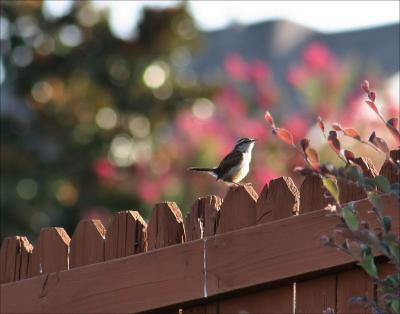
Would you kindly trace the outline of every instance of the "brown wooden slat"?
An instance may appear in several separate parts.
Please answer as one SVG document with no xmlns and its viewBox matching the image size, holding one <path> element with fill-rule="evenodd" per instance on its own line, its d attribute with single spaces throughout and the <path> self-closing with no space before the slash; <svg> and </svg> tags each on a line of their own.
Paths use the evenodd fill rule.
<svg viewBox="0 0 400 314">
<path fill-rule="evenodd" d="M 20 258 L 20 274 L 19 280 L 25 279 L 29 277 L 29 271 L 31 256 L 32 256 L 33 246 L 32 246 L 27 238 L 21 235 L 20 240 L 20 254 L 19 252 Z"/>
<path fill-rule="evenodd" d="M 115 214 L 112 221 L 107 230 L 105 241 L 105 260 L 123 257 L 134 254 L 140 253 L 146 251 L 146 235 L 147 225 L 143 219 L 137 211 L 122 211 Z"/>
<path fill-rule="evenodd" d="M 20 313 L 136 313 L 150 309 L 154 309 L 202 298 L 204 294 L 203 255 L 204 245 L 202 241 L 192 241 L 178 246 L 172 246 L 167 249 L 151 251 L 145 254 L 139 254 L 72 269 L 64 272 L 52 273 L 47 276 L 38 276 L 31 279 L 8 284 L 1 285 L 1 313 L 11 312 Z"/>
<path fill-rule="evenodd" d="M 221 205 L 219 220 L 217 230 L 217 234 L 239 229 L 253 225 L 256 223 L 256 204 L 258 196 L 257 194 L 251 185 L 245 184 L 247 185 L 241 185 L 237 187 L 230 188 Z"/>
<path fill-rule="evenodd" d="M 221 314 L 223 313 L 219 312 L 219 305 L 217 300 L 216 302 L 214 302 L 208 303 L 204 305 L 200 305 L 188 307 L 185 307 L 182 314 Z"/>
<path fill-rule="evenodd" d="M 323 185 L 322 180 L 320 176 L 314 175 L 306 176 L 300 187 L 300 209 L 299 207 L 300 214 L 311 211 L 325 208 L 329 203 L 333 203 L 332 199 L 324 196 L 327 191 L 326 190 Z M 330 193 L 326 193 L 328 195 Z"/>
<path fill-rule="evenodd" d="M 336 306 L 336 275 L 330 275 L 296 282 L 296 313 L 321 313 L 329 307 L 334 309 Z M 306 177 L 302 184 L 300 191 L 300 214 L 311 212 L 322 209 L 333 200 L 324 196 L 325 191 L 321 178 L 318 176 L 306 176 Z"/>
<path fill-rule="evenodd" d="M 200 239 L 202 234 L 204 236 L 202 237 L 211 236 L 216 233 L 217 225 L 218 214 L 222 201 L 220 197 L 214 195 L 210 195 L 212 196 L 202 197 L 195 201 L 186 217 L 185 226 L 186 239 L 189 241 Z"/>
<path fill-rule="evenodd" d="M 185 242 L 185 233 L 182 214 L 175 202 L 165 202 L 163 203 L 159 203 L 154 206 L 149 222 L 147 230 L 148 238 L 148 250 L 151 250 Z"/>
<path fill-rule="evenodd" d="M 393 164 L 393 162 L 386 160 L 382 166 L 380 170 L 380 175 L 383 175 L 388 178 L 388 179 L 391 183 L 400 182 L 400 172 L 397 166 Z M 391 151 L 390 154 L 391 159 L 395 162 L 395 161 L 400 159 L 400 149 L 396 149 Z"/>
<path fill-rule="evenodd" d="M 379 279 L 384 279 L 388 276 L 394 274 L 399 274 L 396 276 L 400 276 L 400 274 L 396 269 L 395 265 L 393 264 L 388 263 L 378 264 Z M 377 301 L 381 308 L 385 309 L 384 295 L 376 286 L 377 290 Z"/>
<path fill-rule="evenodd" d="M 313 279 L 302 281 L 296 282 L 296 313 L 321 313 L 329 307 L 335 310 L 336 304 L 336 275 L 329 275 L 327 276 L 323 276 Z"/>
<path fill-rule="evenodd" d="M 349 301 L 350 298 L 356 296 L 368 296 L 372 301 L 374 298 L 374 285 L 371 277 L 369 277 L 362 269 L 358 268 L 353 270 L 345 272 L 339 273 L 337 277 L 337 314 L 347 314 L 358 313 L 356 314 L 370 313 L 370 311 L 362 306 L 358 304 L 350 304 Z"/>
<path fill-rule="evenodd" d="M 257 224 L 263 223 L 290 217 L 297 214 L 299 206 L 299 193 L 294 183 L 290 177 L 282 177 L 270 181 L 269 186 L 265 186 L 257 202 Z M 276 289 L 270 289 L 257 294 L 258 298 L 251 295 L 241 297 L 236 300 L 225 301 L 221 307 L 222 313 L 246 311 L 250 313 L 256 313 L 262 309 L 269 312 L 278 313 L 288 313 L 292 311 L 293 307 L 293 282 L 282 286 Z"/>
<path fill-rule="evenodd" d="M 35 276 L 46 273 L 55 272 L 68 269 L 68 254 L 70 238 L 64 229 L 59 227 L 54 227 L 50 228 L 45 228 L 41 230 L 38 240 L 32 252 L 31 261 L 29 271 L 29 277 Z"/>
<path fill-rule="evenodd" d="M 234 297 L 221 300 L 219 304 L 219 314 L 245 313 L 260 314 L 268 313 L 283 314 L 293 313 L 293 285 L 290 290 L 286 287 L 279 287 L 249 294 L 239 295 Z"/>
<path fill-rule="evenodd" d="M 19 279 L 19 268 L 20 262 L 18 254 L 20 249 L 20 236 L 14 236 L 5 238 L 2 242 L 1 251 L 0 256 L 1 254 L 1 283 L 5 283 L 14 281 Z"/>
<path fill-rule="evenodd" d="M 267 286 L 289 280 L 294 280 L 299 276 L 305 277 L 329 269 L 333 270 L 356 262 L 344 254 L 320 245 L 318 237 L 322 234 L 329 234 L 336 224 L 336 220 L 325 216 L 327 211 L 319 210 L 294 217 L 258 225 L 228 233 L 221 234 L 211 237 L 141 254 L 72 269 L 67 271 L 1 285 L 2 302 L 1 307 L 2 312 L 106 312 L 139 312 L 178 304 L 185 302 L 205 301 L 204 295 L 213 296 L 248 288 L 260 284 Z M 399 233 L 399 202 L 395 198 L 385 195 L 381 197 L 385 207 L 384 213 L 393 217 L 393 233 Z M 372 207 L 368 201 L 364 200 L 354 204 L 359 211 L 367 211 Z M 22 294 L 25 302 L 18 302 Z M 366 220 L 376 220 L 373 215 Z"/>
<path fill-rule="evenodd" d="M 258 199 L 256 208 L 257 212 L 257 224 L 285 218 L 297 213 L 299 208 L 299 192 L 293 181 L 290 177 L 281 177 L 270 181 L 268 189 L 264 188 L 260 198 Z"/>
<path fill-rule="evenodd" d="M 338 179 L 339 196 L 340 202 L 343 204 L 352 201 L 363 199 L 367 197 L 367 196 L 363 188 L 358 186 L 354 183 L 343 179 Z M 376 176 L 377 172 L 374 165 L 371 160 L 367 157 L 361 157 L 355 159 L 355 163 L 359 165 L 363 171 L 364 175 L 371 178 Z"/>
<path fill-rule="evenodd" d="M 86 220 L 81 220 L 78 225 L 71 239 L 69 258 L 69 268 L 72 268 L 104 261 L 105 259 L 105 235 L 106 231 L 100 220 L 94 220 L 88 219 Z"/>
<path fill-rule="evenodd" d="M 327 212 L 323 210 L 316 211 L 293 217 L 255 226 L 227 234 L 223 234 L 207 239 L 206 243 L 207 257 L 206 255 L 207 273 L 208 295 L 216 295 L 222 292 L 227 292 L 253 285 L 290 278 L 318 270 L 327 269 L 342 264 L 351 263 L 352 259 L 344 254 L 321 245 L 319 238 L 323 235 L 331 234 L 338 220 L 326 216 Z M 398 232 L 399 228 L 399 202 L 393 195 L 382 196 L 385 214 L 392 216 L 394 232 Z M 371 209 L 371 204 L 366 200 L 355 202 L 357 212 L 366 212 Z M 377 220 L 373 213 L 368 213 L 366 221 L 370 222 Z"/>
</svg>

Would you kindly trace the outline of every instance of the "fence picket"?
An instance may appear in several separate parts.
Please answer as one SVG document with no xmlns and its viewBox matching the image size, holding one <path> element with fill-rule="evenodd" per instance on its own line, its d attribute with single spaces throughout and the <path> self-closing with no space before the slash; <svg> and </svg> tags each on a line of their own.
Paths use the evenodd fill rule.
<svg viewBox="0 0 400 314">
<path fill-rule="evenodd" d="M 186 237 L 187 241 L 189 241 L 202 238 L 201 236 L 205 237 L 214 235 L 216 233 L 218 216 L 219 211 L 222 201 L 220 197 L 213 195 L 209 196 L 200 198 L 195 201 L 186 217 L 185 224 L 185 229 Z"/>
<path fill-rule="evenodd" d="M 20 254 L 19 252 L 20 258 L 20 269 L 19 280 L 25 279 L 28 278 L 29 270 L 31 259 L 33 247 L 26 237 L 22 236 L 20 238 Z"/>
<path fill-rule="evenodd" d="M 300 195 L 298 190 L 293 181 L 290 177 L 281 177 L 270 181 L 269 187 L 265 186 L 257 202 L 256 210 L 257 214 L 257 224 L 289 217 L 298 212 Z"/>
<path fill-rule="evenodd" d="M 332 202 L 332 198 L 326 197 L 325 194 L 326 190 L 323 185 L 322 180 L 320 176 L 314 175 L 307 175 L 301 185 L 300 190 L 300 199 L 299 212 L 303 213 L 315 210 L 322 209 Z M 326 192 L 327 196 L 330 195 Z"/>
<path fill-rule="evenodd" d="M 393 164 L 393 160 L 395 162 L 400 159 L 400 149 L 396 149 L 391 151 L 390 154 L 392 161 L 386 160 L 382 166 L 379 173 L 381 175 L 383 175 L 388 178 L 388 179 L 391 183 L 400 182 L 400 172 L 397 166 Z"/>
<path fill-rule="evenodd" d="M 143 219 L 137 211 L 122 211 L 116 213 L 106 232 L 105 245 L 105 260 L 123 257 L 134 254 L 140 253 L 146 251 L 146 231 L 147 225 Z"/>
<path fill-rule="evenodd" d="M 241 185 L 237 187 L 230 188 L 221 205 L 219 220 L 217 230 L 217 234 L 226 232 L 242 228 L 256 224 L 256 204 L 258 196 L 257 194 L 251 185 L 245 184 L 247 185 Z"/>
<path fill-rule="evenodd" d="M 360 187 L 355 183 L 342 179 L 338 179 L 338 186 L 340 193 L 339 197 L 342 204 L 347 203 L 351 201 L 359 200 L 368 197 L 362 187 Z M 370 159 L 366 157 L 362 157 L 360 158 L 356 158 L 355 163 L 359 165 L 363 171 L 364 175 L 371 178 L 376 176 L 377 174 L 375 167 Z"/>
<path fill-rule="evenodd" d="M 31 261 L 29 269 L 28 277 L 30 277 L 46 273 L 54 272 L 68 269 L 68 255 L 70 238 L 64 229 L 59 227 L 51 227 L 42 229 L 36 244 L 32 252 Z"/>
<path fill-rule="evenodd" d="M 20 243 L 19 236 L 9 237 L 5 238 L 2 242 L 1 251 L 0 256 L 1 254 L 1 259 L 0 282 L 3 283 L 11 282 L 19 279 L 19 268 L 17 267 L 18 261 L 18 252 L 20 247 Z"/>
<path fill-rule="evenodd" d="M 317 278 L 296 282 L 296 313 L 320 313 L 329 307 L 335 309 L 336 303 L 336 275 L 330 275 L 326 276 L 321 276 Z M 318 176 L 306 176 L 300 188 L 300 214 L 311 212 L 322 209 L 333 200 L 324 196 L 326 190 L 323 186 L 321 178 Z"/>
<path fill-rule="evenodd" d="M 100 220 L 85 219 L 80 221 L 71 239 L 69 259 L 69 268 L 71 268 L 100 262 L 105 260 L 105 233 L 106 231 Z"/>
<path fill-rule="evenodd" d="M 185 242 L 186 240 L 182 214 L 175 202 L 163 202 L 155 205 L 152 212 L 147 229 L 148 250 L 151 250 Z"/>
</svg>

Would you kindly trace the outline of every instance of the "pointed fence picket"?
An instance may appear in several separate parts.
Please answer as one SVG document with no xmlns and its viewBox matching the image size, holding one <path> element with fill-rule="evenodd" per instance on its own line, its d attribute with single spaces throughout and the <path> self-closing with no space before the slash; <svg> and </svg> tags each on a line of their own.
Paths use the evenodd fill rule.
<svg viewBox="0 0 400 314">
<path fill-rule="evenodd" d="M 155 205 L 147 225 L 137 211 L 124 211 L 116 213 L 107 229 L 97 220 L 81 220 L 70 238 L 63 228 L 46 228 L 41 231 L 34 248 L 24 236 L 9 237 L 2 240 L 0 282 L 5 293 L 10 296 L 2 305 L 2 312 L 23 311 L 23 306 L 12 298 L 18 294 L 20 285 L 29 291 L 37 287 L 24 279 L 32 277 L 32 281 L 42 275 L 49 275 L 38 294 L 39 298 L 47 293 L 46 285 L 76 276 L 71 269 L 75 269 L 85 278 L 85 270 L 79 270 L 81 266 L 93 265 L 90 269 L 94 273 L 121 263 L 118 269 L 134 269 L 136 277 L 117 288 L 125 279 L 123 274 L 118 274 L 120 281 L 115 282 L 115 291 L 110 292 L 110 297 L 120 293 L 121 303 L 107 303 L 108 297 L 100 298 L 105 305 L 97 307 L 83 300 L 79 303 L 64 299 L 59 295 L 53 296 L 57 301 L 50 302 L 44 307 L 37 302 L 33 294 L 27 302 L 33 311 L 72 311 L 105 312 L 109 311 L 130 312 L 159 309 L 169 306 L 170 313 L 177 313 L 177 309 L 183 309 L 183 313 L 223 313 L 256 312 L 260 310 L 279 313 L 320 313 L 328 307 L 335 309 L 337 313 L 352 313 L 367 312 L 359 306 L 347 303 L 350 296 L 365 295 L 377 299 L 377 288 L 363 271 L 354 267 L 353 261 L 338 254 L 326 259 L 324 255 L 332 254 L 318 243 L 322 232 L 332 231 L 333 223 L 324 218 L 325 214 L 321 210 L 331 202 L 319 176 L 305 176 L 299 190 L 289 176 L 271 180 L 258 195 L 250 184 L 246 184 L 230 189 L 224 199 L 214 196 L 202 197 L 195 201 L 185 219 L 175 202 L 164 202 Z M 371 222 L 371 227 L 377 226 L 368 212 L 369 204 L 365 199 L 366 194 L 360 187 L 348 181 L 338 180 L 341 203 L 360 200 L 357 204 L 361 218 Z M 398 182 L 399 174 L 392 161 L 400 158 L 400 149 L 390 152 L 391 160 L 386 160 L 379 172 L 368 158 L 359 158 L 355 160 L 366 176 L 373 178 L 379 174 L 387 177 L 390 182 Z M 399 205 L 397 200 L 383 195 L 383 200 L 394 214 L 394 229 L 399 219 L 395 209 Z M 132 300 L 124 290 L 142 288 L 142 298 Z M 393 269 L 387 265 L 380 265 L 383 274 Z M 173 285 L 173 277 L 184 286 L 179 289 Z M 89 274 L 84 284 L 89 285 L 94 276 Z M 86 285 L 80 297 L 85 298 L 85 294 L 91 287 Z M 71 280 L 70 284 L 79 289 L 79 283 Z M 167 294 L 150 292 L 163 291 L 171 288 Z M 209 302 L 207 296 L 219 296 Z M 304 250 L 309 247 L 310 251 L 304 257 Z M 159 281 L 156 276 L 164 277 L 164 281 Z M 138 267 L 148 271 L 143 274 Z M 113 276 L 106 271 L 105 276 Z M 52 274 L 60 274 L 54 279 Z M 101 287 L 93 286 L 95 290 Z"/>
</svg>

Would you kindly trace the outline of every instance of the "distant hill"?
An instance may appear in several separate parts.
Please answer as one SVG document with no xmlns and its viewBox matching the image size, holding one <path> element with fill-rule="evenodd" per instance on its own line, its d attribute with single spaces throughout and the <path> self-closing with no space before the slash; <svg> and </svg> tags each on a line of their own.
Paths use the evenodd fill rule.
<svg viewBox="0 0 400 314">
<path fill-rule="evenodd" d="M 399 71 L 399 47 L 400 25 L 396 24 L 348 32 L 332 33 L 320 33 L 291 22 L 283 20 L 276 20 L 245 26 L 234 25 L 222 30 L 204 33 L 201 40 L 203 45 L 194 56 L 192 66 L 194 71 L 204 78 L 208 78 L 218 75 L 222 67 L 224 58 L 227 54 L 236 52 L 242 55 L 246 60 L 259 59 L 266 61 L 275 73 L 277 80 L 283 83 L 287 66 L 300 59 L 302 48 L 312 41 L 323 41 L 339 57 L 354 60 L 359 67 L 372 66 L 378 69 L 386 78 Z"/>
</svg>

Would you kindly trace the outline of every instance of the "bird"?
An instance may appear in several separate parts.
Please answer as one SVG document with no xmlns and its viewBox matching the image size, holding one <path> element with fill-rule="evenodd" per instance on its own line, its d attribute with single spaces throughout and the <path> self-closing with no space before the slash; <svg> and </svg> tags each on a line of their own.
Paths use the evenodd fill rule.
<svg viewBox="0 0 400 314">
<path fill-rule="evenodd" d="M 217 181 L 220 180 L 230 185 L 234 185 L 239 186 L 239 182 L 243 180 L 247 175 L 249 171 L 252 155 L 252 151 L 257 140 L 245 137 L 238 139 L 232 151 L 225 156 L 218 166 L 213 168 L 191 167 L 186 170 L 190 170 L 188 171 L 204 172 L 208 173 L 215 177 Z"/>
</svg>

